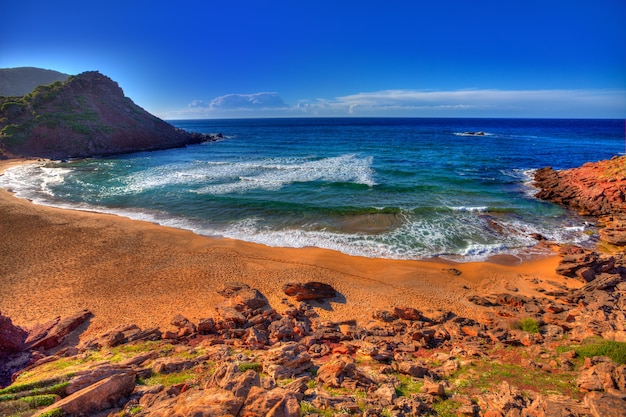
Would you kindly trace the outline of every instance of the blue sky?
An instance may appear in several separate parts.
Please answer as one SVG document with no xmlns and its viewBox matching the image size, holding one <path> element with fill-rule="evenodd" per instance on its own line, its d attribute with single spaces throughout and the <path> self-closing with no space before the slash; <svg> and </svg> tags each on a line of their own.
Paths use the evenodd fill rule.
<svg viewBox="0 0 626 417">
<path fill-rule="evenodd" d="M 484 0 L 394 1 L 380 2 L 332 0 L 270 0 L 188 1 L 168 2 L 133 0 L 103 2 L 4 0 L 0 6 L 0 67 L 36 66 L 74 74 L 95 69 L 114 79 L 137 104 L 165 119 L 242 117 L 359 116 L 446 117 L 597 117 L 626 118 L 626 4 L 624 0 L 571 1 L 551 0 Z"/>
</svg>

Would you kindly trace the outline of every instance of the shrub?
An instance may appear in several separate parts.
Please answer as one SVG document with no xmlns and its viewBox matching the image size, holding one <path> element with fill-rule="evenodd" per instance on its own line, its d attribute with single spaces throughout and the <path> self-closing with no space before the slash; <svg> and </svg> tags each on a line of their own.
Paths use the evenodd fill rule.
<svg viewBox="0 0 626 417">
<path fill-rule="evenodd" d="M 531 318 L 525 318 L 519 321 L 519 323 L 522 330 L 529 333 L 539 333 L 539 324 L 535 319 Z"/>
</svg>

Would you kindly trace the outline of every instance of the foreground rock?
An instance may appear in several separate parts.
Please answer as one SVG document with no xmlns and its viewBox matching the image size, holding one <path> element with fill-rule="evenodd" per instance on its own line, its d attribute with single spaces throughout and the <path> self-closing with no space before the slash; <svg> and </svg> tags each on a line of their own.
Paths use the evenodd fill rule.
<svg viewBox="0 0 626 417">
<path fill-rule="evenodd" d="M 97 72 L 86 72 L 62 81 L 58 81 L 49 85 L 36 87 L 34 91 L 22 97 L 0 97 L 0 156 L 8 154 L 29 157 L 44 157 L 56 159 L 105 155 L 172 148 L 216 139 L 217 136 L 185 132 L 150 114 L 127 98 L 117 83 Z"/>
<path fill-rule="evenodd" d="M 329 299 L 334 298 L 337 294 L 336 290 L 331 286 L 327 284 L 319 282 L 313 282 L 299 283 L 296 282 L 283 285 L 282 289 L 285 294 L 289 296 L 294 297 L 296 301 L 310 300 Z"/>
<path fill-rule="evenodd" d="M 227 282 L 218 291 L 226 300 L 214 308 L 211 315 L 195 323 L 181 315 L 173 316 L 171 330 L 141 329 L 134 325 L 123 326 L 52 354 L 50 350 L 38 353 L 38 359 L 15 377 L 15 383 L 3 395 L 34 398 L 29 384 L 36 384 L 38 392 L 53 393 L 54 403 L 37 411 L 73 416 L 89 415 L 144 416 L 301 416 L 312 415 L 412 416 L 423 415 L 510 416 L 623 416 L 626 409 L 626 363 L 597 354 L 578 359 L 576 346 L 613 341 L 615 349 L 626 351 L 626 327 L 626 317 L 622 309 L 626 300 L 626 279 L 619 272 L 624 267 L 619 259 L 607 262 L 592 256 L 601 272 L 590 281 L 539 298 L 507 293 L 468 294 L 468 301 L 485 312 L 479 321 L 453 315 L 446 311 L 422 311 L 408 305 L 375 311 L 371 321 L 359 324 L 355 321 L 337 323 L 321 320 L 309 303 L 283 304 L 282 313 L 275 310 L 258 290 L 239 282 Z M 13 396 L 7 408 L 20 402 Z M 21 345 L 30 353 L 35 345 Z"/>
</svg>

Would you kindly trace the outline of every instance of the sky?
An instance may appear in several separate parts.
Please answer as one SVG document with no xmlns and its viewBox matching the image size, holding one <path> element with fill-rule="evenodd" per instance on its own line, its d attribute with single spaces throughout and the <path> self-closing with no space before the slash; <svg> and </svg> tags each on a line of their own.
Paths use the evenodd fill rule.
<svg viewBox="0 0 626 417">
<path fill-rule="evenodd" d="M 49 0 L 3 0 L 0 4 L 0 68 L 32 66 L 73 74 L 96 69 L 119 83 L 126 95 L 145 109 L 165 119 L 256 117 L 489 117 L 626 118 L 626 0 L 472 0 L 390 0 L 386 1 L 318 0 L 228 0 L 178 1 L 110 0 L 106 2 Z"/>
</svg>

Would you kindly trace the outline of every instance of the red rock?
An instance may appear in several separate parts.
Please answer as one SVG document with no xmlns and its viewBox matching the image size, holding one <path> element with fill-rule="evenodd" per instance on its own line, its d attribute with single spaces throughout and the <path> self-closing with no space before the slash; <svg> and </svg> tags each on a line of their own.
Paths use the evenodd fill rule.
<svg viewBox="0 0 626 417">
<path fill-rule="evenodd" d="M 129 395 L 133 390 L 135 386 L 135 373 L 120 373 L 99 381 L 64 398 L 41 411 L 38 415 L 49 413 L 56 409 L 61 409 L 64 413 L 72 415 L 90 415 L 103 410 L 116 406 L 118 401 L 123 397 Z"/>
<path fill-rule="evenodd" d="M 263 364 L 263 370 L 275 379 L 287 378 L 291 378 L 303 372 L 312 367 L 311 356 L 307 353 L 307 349 L 304 345 L 294 342 L 288 342 L 269 350 L 265 356 Z"/>
<path fill-rule="evenodd" d="M 158 404 L 153 407 L 159 411 L 149 413 L 150 417 L 192 416 L 197 417 L 210 417 L 237 416 L 243 404 L 245 398 L 238 397 L 231 392 L 227 390 L 219 388 L 211 388 L 202 390 L 189 390 L 172 399 L 165 399 L 162 406 Z"/>
<path fill-rule="evenodd" d="M 333 287 L 324 283 L 311 281 L 313 282 L 299 283 L 288 283 L 283 285 L 282 289 L 285 294 L 294 297 L 298 301 L 320 299 L 327 299 L 337 297 L 337 292 Z"/>
<path fill-rule="evenodd" d="M 276 388 L 268 391 L 260 387 L 253 387 L 250 391 L 241 410 L 239 415 L 247 417 L 300 417 L 300 405 L 295 392 L 282 388 Z"/>
<path fill-rule="evenodd" d="M 410 307 L 394 307 L 394 314 L 399 318 L 403 320 L 407 320 L 412 321 L 420 320 L 422 317 L 421 312 L 414 308 Z"/>
<path fill-rule="evenodd" d="M 51 349 L 60 345 L 64 342 L 68 335 L 94 315 L 88 310 L 84 310 L 62 319 L 57 318 L 41 326 L 37 326 L 30 333 L 25 343 L 27 348 L 32 349 L 39 349 L 46 350 Z"/>
<path fill-rule="evenodd" d="M 589 408 L 592 417 L 626 417 L 626 399 L 599 392 L 590 392 L 585 397 L 584 402 Z"/>
<path fill-rule="evenodd" d="M 12 321 L 9 317 L 3 316 L 0 312 L 0 353 L 4 352 L 6 353 L 17 352 L 21 351 L 24 346 L 28 333 L 20 327 L 13 325 Z"/>
</svg>

